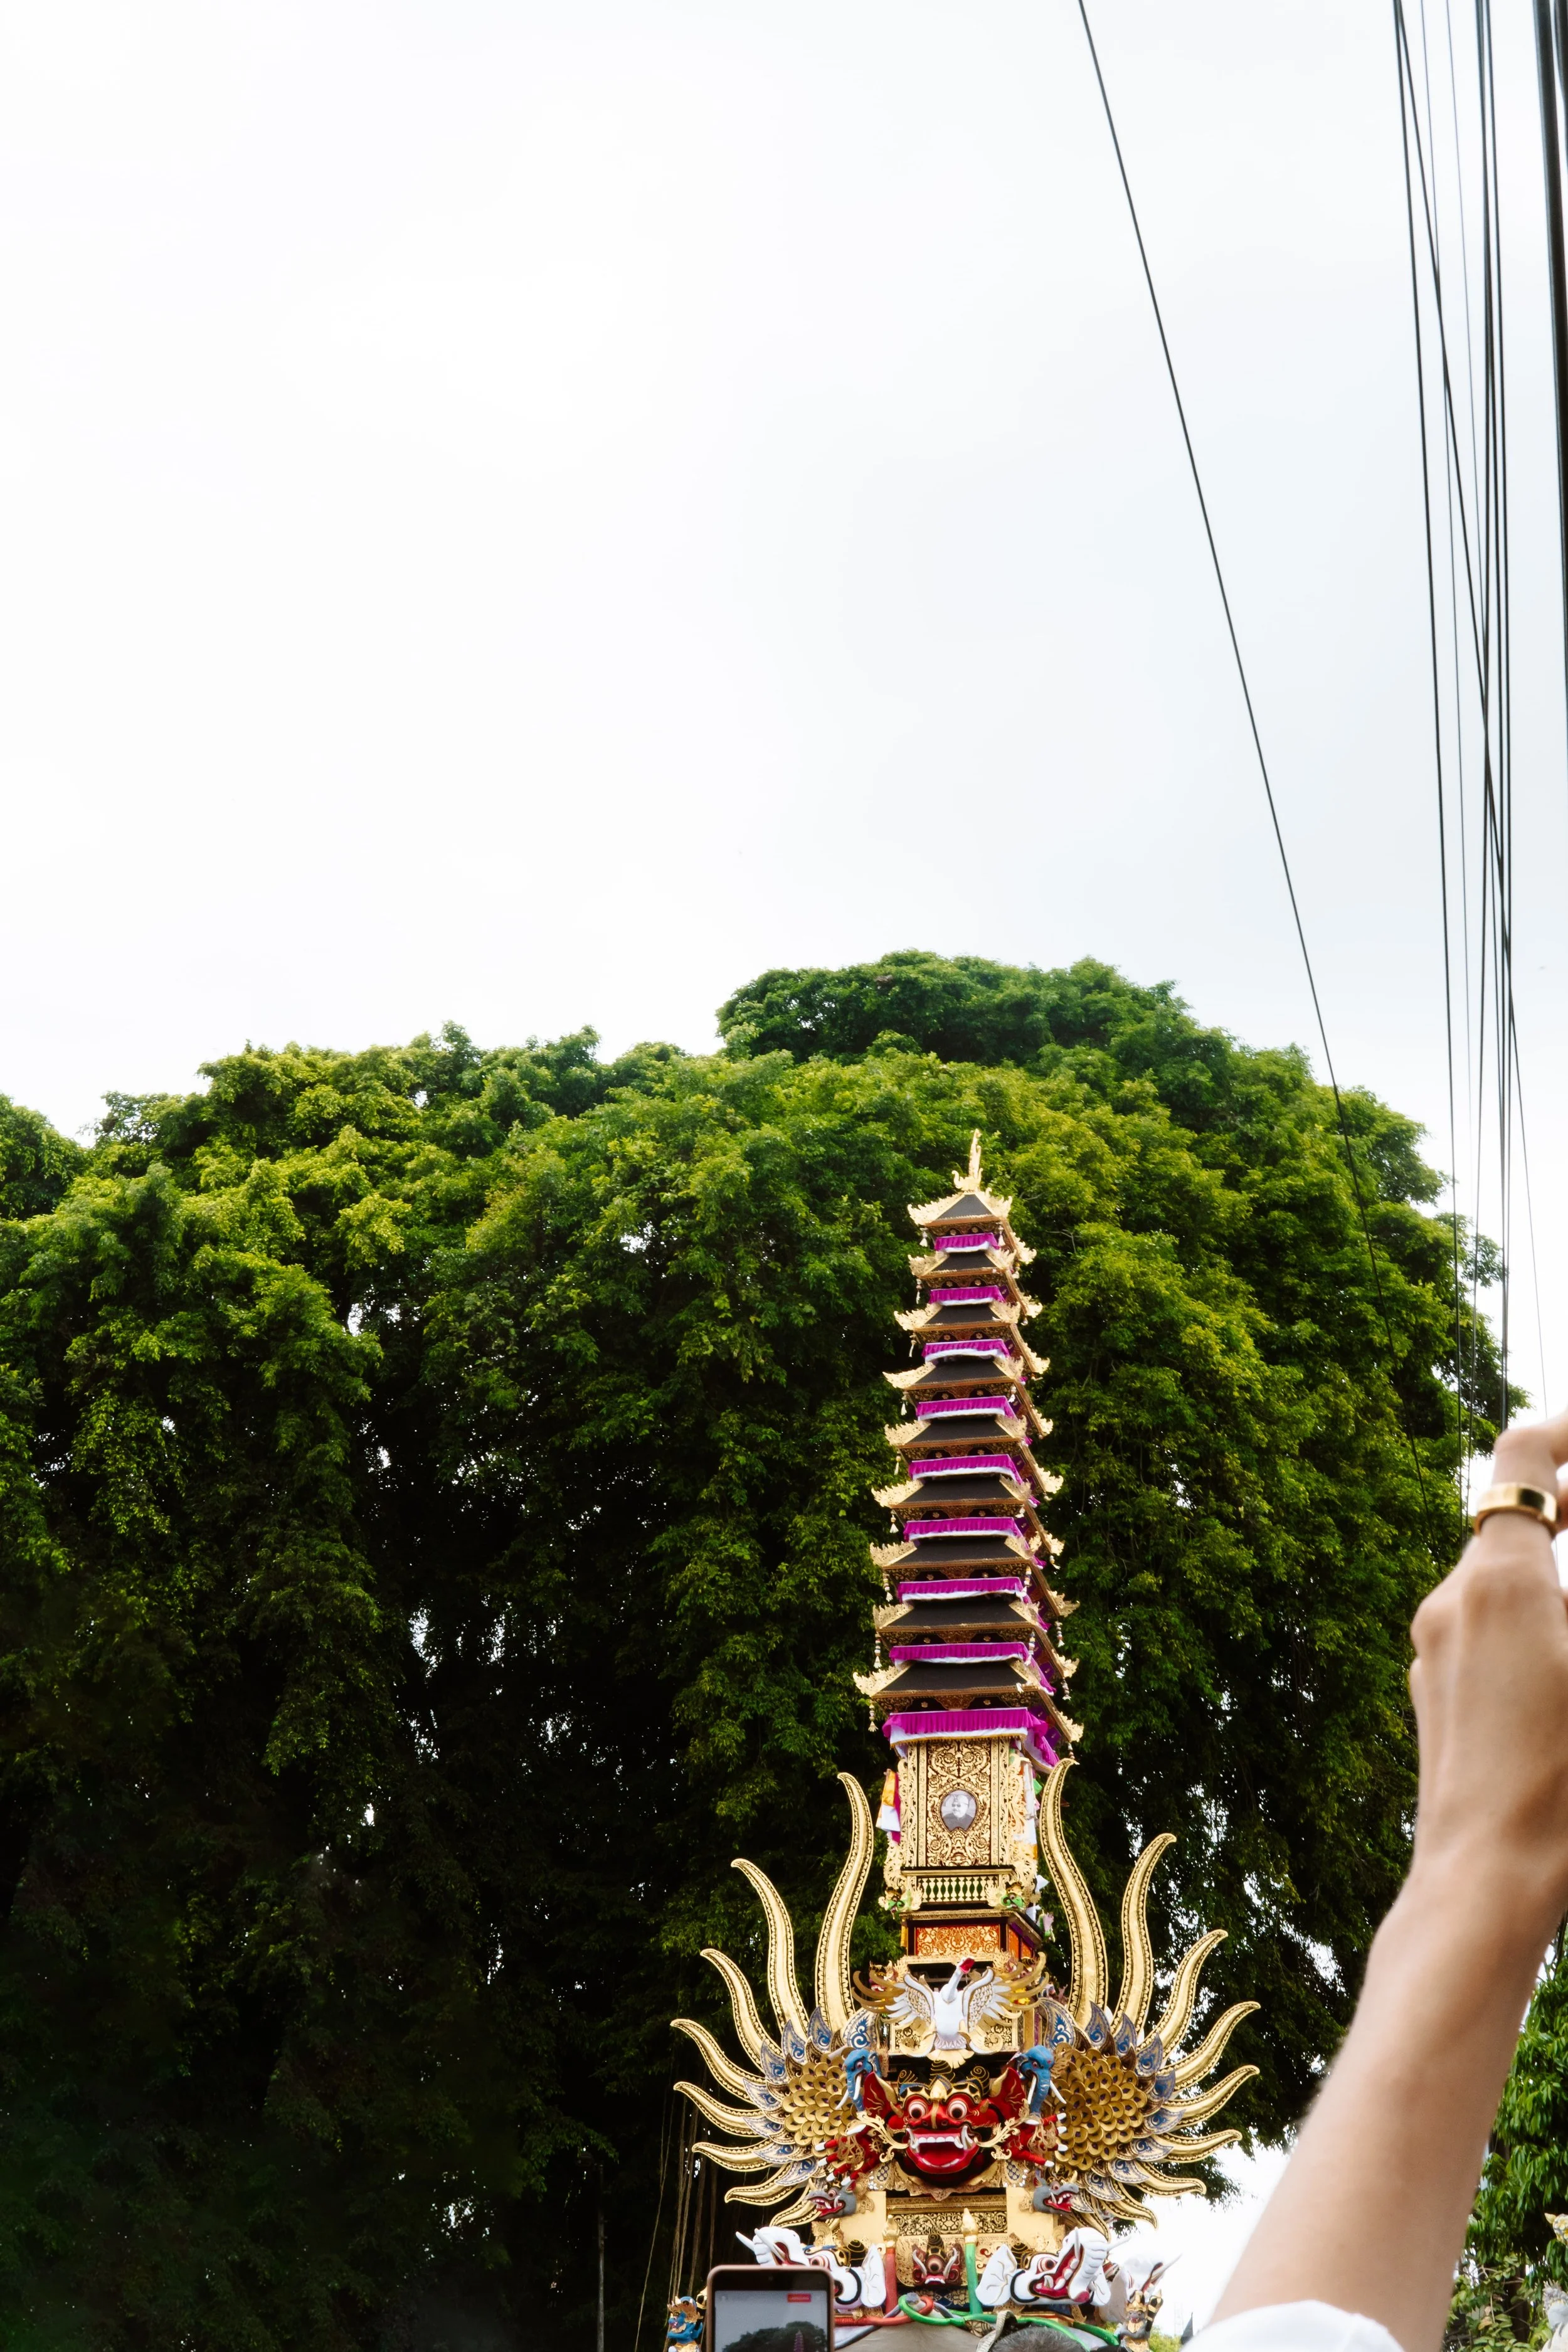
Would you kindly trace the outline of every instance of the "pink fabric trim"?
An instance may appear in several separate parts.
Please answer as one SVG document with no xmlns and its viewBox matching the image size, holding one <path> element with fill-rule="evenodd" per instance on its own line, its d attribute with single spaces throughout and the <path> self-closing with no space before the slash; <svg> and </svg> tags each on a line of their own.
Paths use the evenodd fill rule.
<svg viewBox="0 0 1568 2352">
<path fill-rule="evenodd" d="M 928 1304 L 939 1306 L 1000 1300 L 1006 1296 L 1003 1287 L 998 1285 L 959 1287 L 933 1287 L 929 1294 Z"/>
<path fill-rule="evenodd" d="M 916 1479 L 963 1474 L 984 1473 L 1016 1475 L 1025 1484 L 1029 1483 L 1010 1456 L 1000 1454 L 979 1454 L 971 1456 L 938 1457 L 910 1465 L 911 1475 Z"/>
<path fill-rule="evenodd" d="M 1027 1657 L 1030 1645 L 1025 1642 L 963 1641 L 952 1643 L 897 1644 L 890 1648 L 889 1655 L 893 1662 L 903 1664 L 915 1663 L 990 1661 Z"/>
<path fill-rule="evenodd" d="M 970 1709 L 889 1716 L 882 1727 L 885 1736 L 895 1745 L 916 1739 L 981 1734 L 1021 1739 L 1025 1751 L 1048 1769 L 1060 1759 L 1046 1725 L 1022 1707 L 988 1710 Z"/>
<path fill-rule="evenodd" d="M 1011 1340 L 1005 1337 L 929 1341 L 924 1343 L 922 1352 L 926 1360 L 958 1354 L 994 1356 L 1005 1356 L 1011 1353 Z"/>
<path fill-rule="evenodd" d="M 1023 1578 L 1008 1579 L 978 1578 L 966 1580 L 938 1580 L 899 1583 L 897 1592 L 900 1600 L 958 1599 L 1003 1594 L 1015 1598 L 1026 1598 L 1026 1586 Z"/>
<path fill-rule="evenodd" d="M 936 1249 L 940 1254 L 961 1249 L 974 1249 L 1003 1246 L 1002 1235 L 997 1232 L 981 1233 L 967 1231 L 936 1237 Z"/>
<path fill-rule="evenodd" d="M 904 1540 L 918 1540 L 925 1538 L 961 1535 L 1023 1535 L 1022 1516 L 1004 1517 L 973 1517 L 909 1520 L 904 1523 Z"/>
<path fill-rule="evenodd" d="M 973 1399 L 954 1399 L 922 1401 L 918 1404 L 916 1421 L 924 1421 L 938 1416 L 958 1412 L 970 1413 L 993 1412 L 1010 1418 L 1015 1417 L 1012 1401 L 1005 1395 Z"/>
</svg>

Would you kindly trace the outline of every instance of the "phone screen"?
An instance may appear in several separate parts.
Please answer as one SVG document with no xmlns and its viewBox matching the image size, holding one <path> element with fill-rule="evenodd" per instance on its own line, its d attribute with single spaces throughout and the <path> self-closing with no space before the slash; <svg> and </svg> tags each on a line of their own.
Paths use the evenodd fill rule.
<svg viewBox="0 0 1568 2352">
<path fill-rule="evenodd" d="M 796 2271 L 775 2286 L 738 2288 L 716 2279 L 710 2291 L 710 2352 L 828 2352 L 831 2284 L 826 2275 L 805 2284 Z"/>
</svg>

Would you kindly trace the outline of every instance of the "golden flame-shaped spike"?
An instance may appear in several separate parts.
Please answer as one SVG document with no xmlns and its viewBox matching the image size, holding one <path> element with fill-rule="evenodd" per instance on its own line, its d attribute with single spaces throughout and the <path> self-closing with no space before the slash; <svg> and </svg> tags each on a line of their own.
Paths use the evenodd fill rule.
<svg viewBox="0 0 1568 2352">
<path fill-rule="evenodd" d="M 850 1939 L 874 1853 L 875 1832 L 868 1802 L 859 1782 L 847 1772 L 838 1776 L 848 1798 L 851 1818 L 851 1845 L 826 1909 L 816 1948 L 814 1979 L 815 2000 L 828 2026 L 836 2032 L 845 2030 L 855 2006 L 849 1963 Z"/>
<path fill-rule="evenodd" d="M 1127 2221 L 1135 2226 L 1148 2222 L 1149 2217 L 1145 2210 L 1136 2200 L 1123 2193 L 1119 2196 L 1110 2209 L 1113 2217 Z"/>
<path fill-rule="evenodd" d="M 740 2110 L 726 2106 L 704 2087 L 679 2079 L 673 2087 L 688 2097 L 708 2121 L 723 2130 L 765 2141 L 772 2138 L 773 2126 L 757 2109 Z"/>
<path fill-rule="evenodd" d="M 1153 1957 L 1147 1922 L 1148 1893 L 1153 1871 L 1165 1853 L 1176 1843 L 1173 1834 L 1165 1832 L 1152 1839 L 1138 1857 L 1124 1889 L 1120 1915 L 1124 1969 L 1116 2008 L 1142 2036 L 1153 1979 Z"/>
<path fill-rule="evenodd" d="M 793 2185 L 790 2178 L 795 2168 L 793 2160 L 777 2168 L 768 2180 L 748 2186 L 734 2186 L 726 2192 L 725 2203 L 765 2205 L 774 2202 L 786 2188 Z M 774 2227 L 780 2225 L 775 2216 Z"/>
<path fill-rule="evenodd" d="M 1074 1759 L 1068 1758 L 1058 1763 L 1047 1776 L 1039 1810 L 1038 1825 L 1039 1846 L 1068 1919 L 1072 1963 L 1068 2005 L 1079 2026 L 1087 2024 L 1091 2005 L 1104 2002 L 1107 1976 L 1107 1958 L 1101 1925 L 1089 1891 L 1066 1842 L 1061 1821 L 1063 1780 Z"/>
<path fill-rule="evenodd" d="M 709 2030 L 695 2021 L 679 2018 L 672 2021 L 672 2027 L 689 2037 L 696 2045 L 714 2079 L 723 2088 L 742 2098 L 765 2090 L 763 2079 L 737 2066 Z"/>
<path fill-rule="evenodd" d="M 1173 2153 L 1185 2160 L 1193 2160 L 1211 2155 L 1240 2139 L 1241 2133 L 1233 2127 L 1205 2135 L 1191 2140 L 1182 2139 L 1173 2144 Z"/>
<path fill-rule="evenodd" d="M 726 1953 L 706 1947 L 700 1955 L 712 1965 L 723 1979 L 730 1995 L 732 2019 L 737 2037 L 747 2055 L 755 2063 L 760 2061 L 762 2045 L 765 2037 L 750 1983 L 737 1965 Z"/>
<path fill-rule="evenodd" d="M 1207 2185 L 1200 2179 L 1185 2175 L 1181 2179 L 1142 2163 L 1135 2163 L 1131 2166 L 1129 2177 L 1149 2195 L 1182 2194 L 1195 2190 L 1201 2195 L 1207 2195 Z M 1147 2223 L 1152 2218 L 1144 2210 L 1139 2217 Z"/>
<path fill-rule="evenodd" d="M 1154 2030 L 1168 2053 L 1180 2042 L 1191 2019 L 1196 2000 L 1199 1977 L 1205 1960 L 1226 1937 L 1227 1930 L 1215 1928 L 1200 1937 L 1190 1948 L 1178 1965 L 1166 2009 Z"/>
<path fill-rule="evenodd" d="M 739 1857 L 731 1864 L 747 1879 L 761 1902 L 768 1926 L 767 1982 L 770 2000 L 781 2030 L 787 2024 L 804 2038 L 807 2034 L 808 2025 L 795 1975 L 793 1924 L 781 1896 L 764 1873 L 756 1864 Z"/>
<path fill-rule="evenodd" d="M 1202 2122 L 1220 2109 L 1244 2083 L 1257 2075 L 1259 2071 L 1256 2065 L 1247 2064 L 1235 2070 L 1219 2083 L 1189 2103 L 1183 2103 L 1179 2110 L 1179 2121 L 1170 2128 L 1182 2129 Z M 1182 2145 L 1184 2151 L 1191 2144 L 1184 2141 Z"/>
<path fill-rule="evenodd" d="M 761 2155 L 724 2144 L 704 2141 L 693 2143 L 693 2154 L 706 2158 L 731 2171 L 742 2173 L 765 2171 L 775 2167 L 774 2154 Z M 768 2201 L 752 2198 L 747 2201 Z M 788 2170 L 788 2165 L 777 2169 Z"/>
<path fill-rule="evenodd" d="M 1174 2078 L 1177 2088 L 1199 2081 L 1220 2058 L 1234 2029 L 1247 2016 L 1256 2012 L 1260 2005 L 1254 2001 L 1243 2001 L 1228 2007 L 1213 2024 L 1200 2044 L 1175 2063 Z"/>
<path fill-rule="evenodd" d="M 816 2217 L 816 2210 L 808 2191 L 773 2216 L 770 2226 L 775 2228 L 788 2228 L 805 2221 L 814 2221 Z"/>
<path fill-rule="evenodd" d="M 1209 2185 L 1199 2176 L 1156 2175 L 1148 2172 L 1142 2182 L 1148 2196 L 1168 2197 L 1194 2193 L 1206 2198 Z M 1228 2137 L 1238 2138 L 1240 2134 L 1230 2134 Z"/>
</svg>

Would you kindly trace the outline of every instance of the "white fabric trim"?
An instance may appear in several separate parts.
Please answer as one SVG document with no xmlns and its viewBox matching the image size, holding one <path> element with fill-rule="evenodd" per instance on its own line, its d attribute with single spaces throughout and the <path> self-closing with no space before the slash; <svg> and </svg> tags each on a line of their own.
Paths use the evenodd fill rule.
<svg viewBox="0 0 1568 2352">
<path fill-rule="evenodd" d="M 1191 2352 L 1403 2352 L 1396 2340 L 1380 2322 L 1316 2301 L 1304 2301 L 1248 2310 L 1203 2330 L 1193 2339 Z"/>
</svg>

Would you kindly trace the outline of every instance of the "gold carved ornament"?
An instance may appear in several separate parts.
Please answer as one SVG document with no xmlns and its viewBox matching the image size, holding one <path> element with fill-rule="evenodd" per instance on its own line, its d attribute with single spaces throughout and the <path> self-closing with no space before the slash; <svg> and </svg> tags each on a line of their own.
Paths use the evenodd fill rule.
<svg viewBox="0 0 1568 2352">
<path fill-rule="evenodd" d="M 778 2031 L 776 2040 L 765 2033 L 748 1978 L 728 1955 L 710 1948 L 702 1953 L 727 1985 L 736 2035 L 753 2070 L 735 2065 L 711 2033 L 694 2020 L 676 2019 L 673 2025 L 697 2044 L 715 2082 L 748 2104 L 728 2107 L 703 2086 L 682 2081 L 676 2085 L 710 2123 L 735 2136 L 731 2142 L 698 2141 L 694 2151 L 733 2173 L 765 2173 L 766 2179 L 727 2190 L 726 2202 L 773 2206 L 793 2189 L 799 2191 L 819 2168 L 823 2144 L 850 2120 L 845 2060 L 856 2013 L 849 1971 L 849 1941 L 873 1856 L 875 1836 L 869 1807 L 860 1785 L 848 1774 L 839 1774 L 851 1805 L 851 1844 L 823 1918 L 814 1963 L 814 2008 L 807 2015 L 796 1979 L 793 1925 L 776 1888 L 753 1864 L 736 1861 L 762 1903 L 768 1930 L 767 1987 Z M 802 2192 L 773 2218 L 774 2226 L 790 2226 L 813 2216 L 812 2200 Z"/>
<path fill-rule="evenodd" d="M 1156 1837 L 1135 1862 L 1121 1906 L 1124 1969 L 1114 2006 L 1107 2006 L 1107 1953 L 1099 1915 L 1061 1829 L 1061 1795 L 1069 1759 L 1047 1774 L 1039 1812 L 1039 1844 L 1064 1914 L 1072 1956 L 1066 2002 L 1045 1997 L 1037 1968 L 999 1958 L 970 2020 L 976 2042 L 988 2038 L 993 2006 L 1040 2005 L 1061 2026 L 1053 2085 L 1056 2147 L 1044 2177 L 1100 2226 L 1148 2220 L 1147 2199 L 1204 2189 L 1202 2179 L 1170 2168 L 1208 2157 L 1240 2135 L 1202 2128 L 1258 2069 L 1246 2064 L 1203 2090 L 1235 2027 L 1258 2006 L 1248 2000 L 1226 2008 L 1189 2051 L 1182 2046 L 1196 2005 L 1201 1969 L 1225 1931 L 1201 1936 L 1179 1962 L 1164 2010 L 1152 2028 L 1145 2023 L 1155 1976 L 1146 1916 L 1152 1874 L 1173 1840 Z M 768 1926 L 767 1982 L 777 2039 L 764 2032 L 748 1978 L 726 1954 L 705 1953 L 728 1987 L 736 2033 L 749 2064 L 736 2065 L 708 2029 L 689 2019 L 675 2021 L 702 2053 L 713 2081 L 739 2105 L 688 2082 L 678 2086 L 730 2139 L 698 2142 L 698 2152 L 732 2172 L 763 2177 L 729 2189 L 727 2201 L 786 2208 L 773 2218 L 786 2226 L 813 2216 L 807 2184 L 822 2175 L 823 2143 L 847 2127 L 852 2115 L 844 2066 L 851 2047 L 864 2048 L 875 2011 L 895 2038 L 925 2040 L 930 2029 L 914 2012 L 924 1989 L 904 1961 L 854 1988 L 848 1969 L 848 1939 L 870 1865 L 875 1839 L 869 1809 L 859 1785 L 844 1774 L 852 1816 L 851 1847 L 824 1917 L 816 1957 L 813 2011 L 807 2014 L 795 1978 L 793 1929 L 778 1892 L 753 1864 L 740 1864 L 761 1900 Z"/>
<path fill-rule="evenodd" d="M 1237 2130 L 1198 2131 L 1258 2069 L 1240 2067 L 1205 2093 L 1198 2086 L 1218 2060 L 1234 2029 L 1259 2005 L 1242 2001 L 1225 2010 L 1192 2052 L 1180 2049 L 1195 2008 L 1201 1969 L 1226 1931 L 1212 1929 L 1191 1947 L 1178 1965 L 1165 2009 L 1152 2029 L 1144 2030 L 1155 1971 L 1146 1915 L 1150 1884 L 1158 1863 L 1175 1841 L 1168 1832 L 1151 1841 L 1133 1864 L 1121 1903 L 1122 1977 L 1113 2010 L 1107 2010 L 1108 1964 L 1099 1914 L 1063 1833 L 1060 1805 L 1069 1758 L 1047 1774 L 1038 1819 L 1040 1848 L 1066 1916 L 1073 1960 L 1067 2004 L 1075 2033 L 1058 2059 L 1052 2083 L 1060 2114 L 1056 2172 L 1082 2211 L 1109 2222 L 1148 2220 L 1145 2198 L 1205 2190 L 1201 2178 L 1170 2172 L 1170 2162 L 1204 2158 L 1240 2137 Z"/>
</svg>

